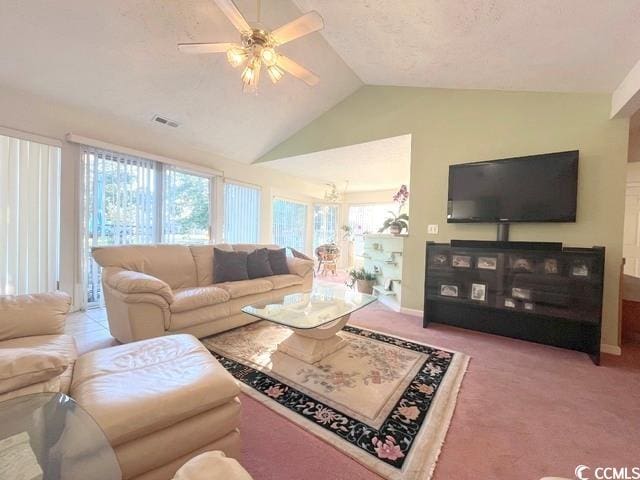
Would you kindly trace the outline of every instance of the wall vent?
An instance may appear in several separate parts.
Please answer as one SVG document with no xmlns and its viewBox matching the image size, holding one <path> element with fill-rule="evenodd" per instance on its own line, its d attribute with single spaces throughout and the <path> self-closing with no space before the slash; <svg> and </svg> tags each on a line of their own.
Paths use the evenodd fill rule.
<svg viewBox="0 0 640 480">
<path fill-rule="evenodd" d="M 155 115 L 152 119 L 152 121 L 168 126 L 173 128 L 177 128 L 180 124 L 179 123 L 175 121 L 159 115 Z"/>
</svg>

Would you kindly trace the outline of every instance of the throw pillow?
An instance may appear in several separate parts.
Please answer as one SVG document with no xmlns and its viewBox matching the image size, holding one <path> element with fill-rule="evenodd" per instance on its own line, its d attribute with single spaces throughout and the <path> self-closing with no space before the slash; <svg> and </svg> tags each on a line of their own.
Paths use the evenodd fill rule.
<svg viewBox="0 0 640 480">
<path fill-rule="evenodd" d="M 214 283 L 220 283 L 234 281 L 248 280 L 247 259 L 248 255 L 247 252 L 225 251 L 214 247 Z"/>
<path fill-rule="evenodd" d="M 266 248 L 261 248 L 255 250 L 247 256 L 247 265 L 248 275 L 250 279 L 272 276 L 273 272 L 270 265 L 268 249 Z"/>
<path fill-rule="evenodd" d="M 286 248 L 276 250 L 268 249 L 269 260 L 271 269 L 274 275 L 290 274 L 288 267 L 286 253 Z"/>
</svg>

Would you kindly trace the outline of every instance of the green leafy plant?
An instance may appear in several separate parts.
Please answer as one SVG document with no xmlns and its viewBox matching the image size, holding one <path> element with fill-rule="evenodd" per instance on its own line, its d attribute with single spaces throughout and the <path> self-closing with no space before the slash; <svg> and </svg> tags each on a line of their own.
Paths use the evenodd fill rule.
<svg viewBox="0 0 640 480">
<path fill-rule="evenodd" d="M 391 216 L 387 218 L 383 224 L 383 226 L 379 229 L 378 233 L 381 233 L 388 229 L 392 227 L 398 228 L 400 232 L 404 229 L 408 229 L 408 223 L 409 219 L 408 214 L 402 214 L 396 215 L 394 212 L 390 211 L 389 212 Z"/>
<path fill-rule="evenodd" d="M 371 272 L 367 272 L 363 267 L 359 269 L 351 269 L 348 273 L 349 278 L 347 282 L 347 286 L 352 287 L 357 280 L 371 281 L 375 281 L 377 279 L 376 274 Z"/>
<path fill-rule="evenodd" d="M 350 241 L 352 240 L 353 233 L 353 229 L 351 225 L 346 224 L 341 226 L 341 230 L 343 231 L 343 240 Z"/>
</svg>

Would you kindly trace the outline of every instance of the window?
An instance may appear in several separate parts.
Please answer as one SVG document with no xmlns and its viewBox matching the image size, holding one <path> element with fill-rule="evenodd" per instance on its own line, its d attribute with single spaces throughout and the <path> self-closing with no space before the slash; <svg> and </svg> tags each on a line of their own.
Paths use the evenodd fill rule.
<svg viewBox="0 0 640 480">
<path fill-rule="evenodd" d="M 86 301 L 90 304 L 101 303 L 100 269 L 91 256 L 91 248 L 97 246 L 127 244 L 141 244 L 165 242 L 176 243 L 205 243 L 209 241 L 211 218 L 211 200 L 212 178 L 186 172 L 158 162 L 134 156 L 86 147 L 83 153 L 84 177 L 84 209 L 85 219 L 84 232 L 86 283 Z"/>
<path fill-rule="evenodd" d="M 337 225 L 338 221 L 338 205 L 314 205 L 314 216 L 313 247 L 314 249 L 320 245 L 331 243 L 337 243 L 338 239 Z"/>
<path fill-rule="evenodd" d="M 36 142 L 0 135 L 0 295 L 35 293 L 57 289 L 59 257 L 59 209 L 60 187 L 60 148 Z"/>
<path fill-rule="evenodd" d="M 209 242 L 210 238 L 211 196 L 212 183 L 210 178 L 185 172 L 170 166 L 164 166 L 163 209 L 163 241 L 169 243 L 203 244 Z"/>
<path fill-rule="evenodd" d="M 297 202 L 276 198 L 273 201 L 273 215 L 272 234 L 274 243 L 283 247 L 290 247 L 303 252 L 306 250 L 307 205 Z"/>
<path fill-rule="evenodd" d="M 258 243 L 260 234 L 260 196 L 261 192 L 259 188 L 226 181 L 224 185 L 224 218 L 223 237 L 225 242 L 230 243 Z"/>
<path fill-rule="evenodd" d="M 373 233 L 377 233 L 388 216 L 390 211 L 394 211 L 397 207 L 394 203 L 387 204 L 377 204 L 355 205 L 349 206 L 349 217 L 348 222 L 352 229 L 354 238 L 354 256 L 362 256 L 364 248 L 364 234 Z"/>
</svg>

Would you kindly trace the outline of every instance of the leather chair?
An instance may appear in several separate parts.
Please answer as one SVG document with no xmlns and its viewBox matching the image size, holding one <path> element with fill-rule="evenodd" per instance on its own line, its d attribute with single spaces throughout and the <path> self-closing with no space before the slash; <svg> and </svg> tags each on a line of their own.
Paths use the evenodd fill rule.
<svg viewBox="0 0 640 480">
<path fill-rule="evenodd" d="M 239 388 L 235 380 L 195 337 L 185 334 L 166 336 L 94 351 L 77 357 L 74 338 L 63 333 L 65 317 L 70 305 L 70 297 L 62 292 L 52 294 L 0 297 L 0 400 L 36 392 L 63 392 L 68 394 L 93 417 L 103 430 L 115 451 L 123 473 L 123 480 L 169 480 L 185 462 L 203 452 L 218 450 L 233 458 L 240 458 L 240 438 L 238 429 L 240 418 Z"/>
</svg>

